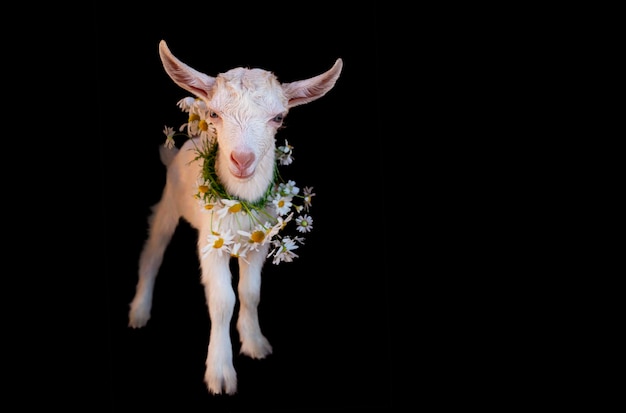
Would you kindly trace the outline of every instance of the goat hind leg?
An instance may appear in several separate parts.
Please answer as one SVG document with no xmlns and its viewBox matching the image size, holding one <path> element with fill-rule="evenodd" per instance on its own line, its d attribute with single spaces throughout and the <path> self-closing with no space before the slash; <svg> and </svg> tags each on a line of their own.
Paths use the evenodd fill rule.
<svg viewBox="0 0 626 413">
<path fill-rule="evenodd" d="M 175 211 L 177 210 L 168 202 L 168 198 L 165 195 L 160 202 L 154 206 L 152 214 L 149 219 L 149 234 L 142 251 L 139 262 L 139 277 L 136 289 L 135 295 L 130 305 L 129 318 L 129 326 L 133 328 L 139 328 L 145 326 L 150 317 L 154 284 L 166 248 L 171 239 L 179 220 L 179 216 Z"/>
</svg>

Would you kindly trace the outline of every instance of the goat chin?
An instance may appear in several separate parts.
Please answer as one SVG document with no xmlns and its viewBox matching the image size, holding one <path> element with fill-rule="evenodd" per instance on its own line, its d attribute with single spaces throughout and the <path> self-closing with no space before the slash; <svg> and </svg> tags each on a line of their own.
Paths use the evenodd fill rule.
<svg viewBox="0 0 626 413">
<path fill-rule="evenodd" d="M 273 73 L 261 69 L 235 68 L 213 77 L 193 69 L 174 57 L 163 40 L 159 45 L 159 54 L 165 71 L 175 83 L 201 101 L 206 107 L 200 115 L 214 126 L 218 142 L 215 170 L 222 184 L 230 196 L 253 202 L 261 198 L 273 180 L 275 164 L 274 148 L 275 136 L 290 108 L 311 102 L 323 96 L 333 88 L 341 72 L 343 61 L 338 58 L 330 70 L 311 78 L 282 84 Z M 161 148 L 160 156 L 167 169 L 166 183 L 160 201 L 153 206 L 149 222 L 148 236 L 139 259 L 139 274 L 134 297 L 130 304 L 129 327 L 134 328 L 144 327 L 150 318 L 154 284 L 166 249 L 182 216 L 198 231 L 198 248 L 202 283 L 204 287 L 211 325 L 204 377 L 207 390 L 212 394 L 234 394 L 237 390 L 237 376 L 234 370 L 230 326 L 237 298 L 232 283 L 233 279 L 229 265 L 230 253 L 211 253 L 203 253 L 207 245 L 207 239 L 214 239 L 216 232 L 251 231 L 252 224 L 235 213 L 214 218 L 194 197 L 202 170 L 201 161 L 196 158 L 197 139 L 190 139 L 178 149 Z M 268 256 L 269 242 L 265 242 L 256 249 L 249 249 L 245 258 L 239 257 L 239 279 L 237 289 L 240 305 L 236 326 L 241 344 L 239 353 L 254 359 L 262 359 L 272 353 L 272 347 L 260 330 L 257 309 L 260 300 L 261 270 Z M 219 152 L 225 148 L 237 148 L 229 154 Z M 239 167 L 230 167 L 231 160 Z"/>
</svg>

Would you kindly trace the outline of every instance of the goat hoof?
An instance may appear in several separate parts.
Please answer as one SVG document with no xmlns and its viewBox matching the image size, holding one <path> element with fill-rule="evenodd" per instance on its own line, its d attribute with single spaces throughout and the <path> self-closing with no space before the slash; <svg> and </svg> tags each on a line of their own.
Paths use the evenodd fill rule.
<svg viewBox="0 0 626 413">
<path fill-rule="evenodd" d="M 253 340 L 248 340 L 242 343 L 240 353 L 250 357 L 254 359 L 262 359 L 271 354 L 272 352 L 272 347 L 269 342 L 265 337 L 261 336 L 259 339 Z"/>
<path fill-rule="evenodd" d="M 212 394 L 220 394 L 224 393 L 230 395 L 235 394 L 237 389 L 237 377 L 234 368 L 223 368 L 221 373 L 207 370 L 205 374 L 205 381 L 208 391 Z"/>
<path fill-rule="evenodd" d="M 132 328 L 140 328 L 145 326 L 150 318 L 150 309 L 146 310 L 144 306 L 131 306 L 131 309 L 129 313 L 129 322 L 128 326 Z"/>
</svg>

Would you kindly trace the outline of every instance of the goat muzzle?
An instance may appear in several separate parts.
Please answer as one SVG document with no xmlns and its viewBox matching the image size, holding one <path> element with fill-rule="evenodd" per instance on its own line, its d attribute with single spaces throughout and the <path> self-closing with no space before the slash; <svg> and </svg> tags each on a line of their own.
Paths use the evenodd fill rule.
<svg viewBox="0 0 626 413">
<path fill-rule="evenodd" d="M 243 179 L 249 178 L 254 172 L 254 164 L 256 157 L 252 151 L 232 151 L 230 158 L 231 162 L 231 166 L 230 170 L 233 175 L 238 178 Z"/>
</svg>

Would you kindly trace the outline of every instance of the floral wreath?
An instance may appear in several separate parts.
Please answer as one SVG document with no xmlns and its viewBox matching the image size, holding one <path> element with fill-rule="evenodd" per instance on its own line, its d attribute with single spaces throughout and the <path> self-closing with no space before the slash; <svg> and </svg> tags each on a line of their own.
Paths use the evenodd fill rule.
<svg viewBox="0 0 626 413">
<path fill-rule="evenodd" d="M 201 144 L 195 148 L 197 155 L 193 161 L 203 160 L 201 175 L 197 180 L 193 195 L 202 210 L 211 214 L 212 218 L 217 220 L 218 229 L 222 219 L 230 214 L 235 214 L 237 222 L 240 218 L 250 220 L 252 228 L 250 232 L 239 229 L 235 235 L 230 231 L 213 231 L 207 238 L 207 243 L 201 250 L 204 258 L 207 254 L 216 253 L 220 255 L 225 254 L 245 260 L 248 252 L 252 250 L 258 251 L 260 246 L 270 243 L 270 250 L 267 258 L 272 257 L 272 263 L 291 262 L 299 256 L 293 251 L 304 244 L 304 237 L 284 235 L 284 231 L 291 222 L 296 223 L 296 230 L 303 235 L 312 230 L 313 218 L 308 214 L 314 192 L 312 187 L 305 187 L 300 195 L 300 189 L 293 180 L 284 181 L 278 170 L 278 165 L 290 165 L 293 161 L 293 148 L 285 139 L 285 144 L 276 147 L 276 162 L 273 179 L 262 197 L 253 203 L 228 194 L 216 175 L 215 162 L 218 145 L 215 127 L 210 121 L 208 108 L 202 100 L 194 97 L 188 97 L 180 100 L 176 105 L 189 114 L 187 123 L 181 125 L 177 134 L 172 127 L 165 126 L 163 132 L 166 136 L 165 147 L 171 149 L 175 147 L 174 136 L 181 135 L 188 139 L 200 137 Z M 269 206 L 275 210 L 277 218 L 270 214 L 265 209 Z M 294 220 L 294 213 L 298 214 Z"/>
</svg>

